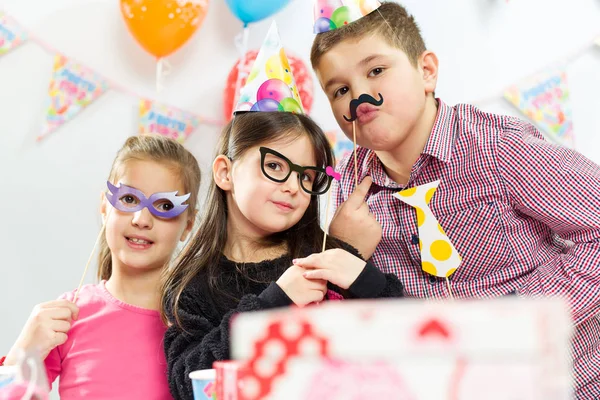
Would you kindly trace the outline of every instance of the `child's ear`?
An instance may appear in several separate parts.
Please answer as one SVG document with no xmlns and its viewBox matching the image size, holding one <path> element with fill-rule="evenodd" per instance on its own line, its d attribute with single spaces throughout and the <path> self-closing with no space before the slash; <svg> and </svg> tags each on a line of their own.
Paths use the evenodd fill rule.
<svg viewBox="0 0 600 400">
<path fill-rule="evenodd" d="M 218 187 L 225 191 L 232 191 L 232 186 L 231 172 L 232 166 L 231 162 L 228 157 L 222 155 L 218 155 L 215 159 L 213 163 L 213 178 Z"/>
<path fill-rule="evenodd" d="M 196 220 L 197 210 L 194 210 L 192 215 L 189 216 L 187 220 L 186 226 L 180 238 L 180 241 L 183 242 L 185 241 L 192 230 L 194 226 L 195 220 Z"/>
<path fill-rule="evenodd" d="M 425 90 L 426 94 L 434 93 L 436 88 L 438 75 L 438 59 L 435 53 L 430 51 L 426 51 L 422 53 L 419 59 L 419 64 L 422 75 Z"/>
</svg>

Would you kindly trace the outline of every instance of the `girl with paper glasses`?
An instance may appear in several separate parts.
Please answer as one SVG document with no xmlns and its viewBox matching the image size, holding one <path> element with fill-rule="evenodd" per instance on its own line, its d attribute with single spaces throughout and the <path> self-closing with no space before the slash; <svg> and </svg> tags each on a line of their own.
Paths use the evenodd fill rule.
<svg viewBox="0 0 600 400">
<path fill-rule="evenodd" d="M 17 341 L 6 359 L 6 364 L 13 364 L 19 349 L 39 349 L 45 363 L 50 384 L 60 375 L 59 391 L 61 399 L 171 399 L 166 376 L 166 362 L 161 345 L 166 327 L 159 316 L 160 276 L 173 254 L 178 243 L 185 240 L 193 226 L 200 180 L 200 171 L 196 158 L 180 144 L 162 136 L 139 136 L 129 138 L 116 156 L 107 182 L 108 190 L 103 196 L 101 210 L 104 226 L 101 235 L 98 276 L 101 280 L 99 284 L 82 286 L 81 290 L 64 294 L 59 299 L 36 306 Z"/>
<path fill-rule="evenodd" d="M 229 325 L 231 317 L 237 313 L 292 305 L 303 306 L 324 300 L 329 288 L 350 298 L 402 297 L 402 286 L 394 274 L 385 275 L 373 265 L 361 259 L 355 249 L 328 236 L 325 252 L 318 254 L 322 249 L 323 233 L 320 227 L 318 196 L 327 192 L 331 184 L 331 177 L 326 172 L 326 167 L 334 163 L 332 150 L 322 130 L 306 115 L 283 112 L 250 112 L 236 116 L 223 131 L 213 165 L 213 182 L 210 187 L 199 229 L 176 266 L 172 269 L 163 289 L 163 304 L 165 315 L 171 325 L 165 336 L 169 381 L 174 398 L 192 399 L 192 386 L 188 376 L 191 371 L 212 368 L 213 361 L 229 359 Z M 304 269 L 296 259 L 311 256 L 312 269 Z M 310 278 L 316 272 L 330 281 Z"/>
</svg>

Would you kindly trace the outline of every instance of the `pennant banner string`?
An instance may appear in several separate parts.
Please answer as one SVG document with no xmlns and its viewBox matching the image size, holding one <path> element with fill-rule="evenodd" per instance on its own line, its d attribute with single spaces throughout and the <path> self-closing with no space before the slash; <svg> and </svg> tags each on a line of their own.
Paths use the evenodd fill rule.
<svg viewBox="0 0 600 400">
<path fill-rule="evenodd" d="M 596 42 L 600 36 L 600 31 L 592 40 L 579 47 L 568 55 L 560 58 L 553 63 L 550 63 L 536 71 L 528 73 L 528 75 L 516 80 L 517 83 L 523 81 L 529 76 L 533 76 L 542 73 L 553 66 L 570 63 L 586 54 L 591 48 L 600 46 Z M 481 106 L 489 104 L 496 101 L 503 100 L 504 96 L 504 91 L 501 93 L 488 96 L 472 102 L 474 105 Z"/>
<path fill-rule="evenodd" d="M 27 34 L 27 40 L 35 43 L 50 53 L 63 55 L 70 60 L 81 65 L 85 66 L 88 64 L 81 63 L 73 57 L 67 56 L 62 52 L 58 50 L 53 46 L 19 23 L 19 25 L 23 31 Z M 104 81 L 108 83 L 110 89 L 120 92 L 126 95 L 140 99 L 144 99 L 148 96 L 142 96 L 136 93 L 117 82 L 111 79 L 106 78 L 103 74 L 97 74 L 101 76 Z M 206 117 L 190 111 L 176 107 L 180 110 L 194 115 L 198 117 L 200 123 L 218 126 L 224 126 L 224 121 Z M 10 17 L 14 20 L 11 15 L 5 12 L 0 7 L 0 12 L 4 12 L 4 14 Z"/>
<path fill-rule="evenodd" d="M 551 65 L 564 64 L 568 63 L 583 56 L 591 47 L 600 46 L 598 42 L 600 39 L 600 31 L 594 38 L 574 51 L 569 55 L 562 57 L 554 63 L 541 68 L 537 72 L 533 71 L 526 76 L 535 75 L 542 72 Z M 25 27 L 19 23 L 20 27 L 27 33 L 27 40 L 34 42 L 49 52 L 64 55 L 54 47 Z M 146 96 L 141 96 L 117 82 L 102 75 L 102 78 L 109 84 L 110 88 L 117 91 L 136 98 L 146 98 Z M 504 93 L 497 94 L 488 96 L 471 102 L 478 106 L 482 106 L 504 99 Z M 201 123 L 219 126 L 225 125 L 223 121 L 218 119 L 208 118 L 190 111 L 180 108 L 180 110 L 197 116 Z M 82 65 L 86 64 L 80 63 L 72 57 L 67 58 Z M 6 16 L 10 17 L 14 20 L 10 15 L 0 8 L 0 12 L 4 12 Z"/>
</svg>

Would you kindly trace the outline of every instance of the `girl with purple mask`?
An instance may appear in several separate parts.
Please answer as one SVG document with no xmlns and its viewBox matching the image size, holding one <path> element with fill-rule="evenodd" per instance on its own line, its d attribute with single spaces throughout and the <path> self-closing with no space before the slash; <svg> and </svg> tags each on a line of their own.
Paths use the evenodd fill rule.
<svg viewBox="0 0 600 400">
<path fill-rule="evenodd" d="M 102 196 L 101 212 L 104 224 L 100 244 L 98 276 L 100 284 L 83 286 L 79 292 L 74 291 L 64 294 L 57 300 L 37 305 L 4 362 L 8 365 L 14 364 L 19 350 L 39 349 L 44 360 L 50 384 L 60 375 L 59 391 L 61 399 L 170 399 L 162 341 L 167 328 L 160 318 L 160 279 L 179 243 L 186 240 L 194 224 L 200 180 L 200 171 L 196 158 L 180 144 L 161 136 L 131 136 L 119 151 L 110 171 L 106 191 Z"/>
</svg>

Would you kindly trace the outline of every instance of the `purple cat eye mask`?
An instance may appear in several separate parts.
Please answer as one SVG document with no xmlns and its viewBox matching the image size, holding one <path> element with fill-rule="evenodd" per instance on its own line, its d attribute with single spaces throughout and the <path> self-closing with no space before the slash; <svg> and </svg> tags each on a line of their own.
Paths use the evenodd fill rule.
<svg viewBox="0 0 600 400">
<path fill-rule="evenodd" d="M 180 215 L 188 208 L 188 204 L 182 204 L 191 197 L 189 193 L 178 197 L 177 192 L 162 192 L 154 193 L 148 199 L 140 190 L 121 184 L 117 187 L 107 180 L 108 191 L 110 192 L 105 195 L 112 206 L 117 209 L 124 212 L 137 212 L 146 207 L 154 216 L 167 219 L 174 218 Z"/>
</svg>

